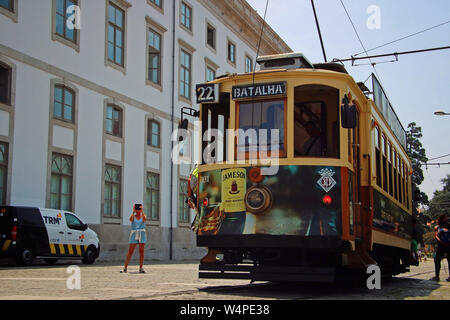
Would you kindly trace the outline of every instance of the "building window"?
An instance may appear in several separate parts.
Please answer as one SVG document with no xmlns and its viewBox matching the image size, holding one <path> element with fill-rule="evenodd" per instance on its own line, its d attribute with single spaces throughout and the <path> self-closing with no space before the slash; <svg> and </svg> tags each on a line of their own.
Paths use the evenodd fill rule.
<svg viewBox="0 0 450 320">
<path fill-rule="evenodd" d="M 149 52 L 148 73 L 148 80 L 156 84 L 161 85 L 161 35 L 149 28 L 148 35 L 148 47 Z"/>
<path fill-rule="evenodd" d="M 73 158 L 70 156 L 58 154 L 52 154 L 51 175 L 50 198 L 50 207 L 54 209 L 65 210 L 72 211 L 72 191 L 73 169 Z"/>
<path fill-rule="evenodd" d="M 2 64 L 0 64 L 0 103 L 10 105 L 11 103 L 11 81 L 12 69 Z"/>
<path fill-rule="evenodd" d="M 147 145 L 157 148 L 160 148 L 160 124 L 154 120 L 148 120 L 147 140 Z"/>
<path fill-rule="evenodd" d="M 113 135 L 113 136 L 122 137 L 122 111 L 121 109 L 117 107 L 112 105 L 108 105 L 107 107 L 106 114 L 106 133 Z"/>
<path fill-rule="evenodd" d="M 5 205 L 6 203 L 6 191 L 7 184 L 8 162 L 8 146 L 6 143 L 0 142 L 0 205 Z"/>
<path fill-rule="evenodd" d="M 13 0 L 0 0 L 0 7 L 2 7 L 12 12 L 14 12 L 14 7 Z"/>
<path fill-rule="evenodd" d="M 206 69 L 206 80 L 207 82 L 212 81 L 216 78 L 216 74 L 215 70 L 207 66 Z"/>
<path fill-rule="evenodd" d="M 145 206 L 149 220 L 155 221 L 159 221 L 159 200 L 160 202 L 159 195 L 160 186 L 159 179 L 160 179 L 159 174 L 148 172 L 146 182 L 146 201 Z"/>
<path fill-rule="evenodd" d="M 207 32 L 206 36 L 207 38 L 207 43 L 211 48 L 215 50 L 216 48 L 216 31 L 214 27 L 213 27 L 209 24 L 207 24 Z"/>
<path fill-rule="evenodd" d="M 125 12 L 113 4 L 109 3 L 108 12 L 108 46 L 107 50 L 108 60 L 120 66 L 124 65 L 123 58 L 124 54 Z"/>
<path fill-rule="evenodd" d="M 191 88 L 191 55 L 183 50 L 181 50 L 180 61 L 180 96 L 190 100 L 191 96 L 190 90 Z"/>
<path fill-rule="evenodd" d="M 75 95 L 73 91 L 63 86 L 56 85 L 54 91 L 54 107 L 53 114 L 54 118 L 60 119 L 66 121 L 73 122 L 74 117 Z"/>
<path fill-rule="evenodd" d="M 188 188 L 188 181 L 183 179 L 181 179 L 179 185 L 179 211 L 178 209 L 179 215 L 179 222 L 185 223 L 189 223 L 189 207 L 187 203 L 186 203 Z"/>
<path fill-rule="evenodd" d="M 228 41 L 228 61 L 233 64 L 237 63 L 236 62 L 236 48 L 235 44 L 230 41 Z"/>
<path fill-rule="evenodd" d="M 105 174 L 104 197 L 104 204 L 103 213 L 104 217 L 120 218 L 121 188 L 121 168 L 117 166 L 107 165 L 105 167 Z"/>
<path fill-rule="evenodd" d="M 189 30 L 192 31 L 192 8 L 189 6 L 184 2 L 182 2 L 181 5 L 181 22 L 182 26 L 183 26 Z"/>
<path fill-rule="evenodd" d="M 162 8 L 162 0 L 150 0 L 148 1 L 160 8 Z"/>
<path fill-rule="evenodd" d="M 251 58 L 247 55 L 245 58 L 245 72 L 248 73 L 253 72 L 253 62 L 252 58 Z"/>
<path fill-rule="evenodd" d="M 56 31 L 55 29 L 56 34 L 72 42 L 76 42 L 77 36 L 76 34 L 77 32 L 76 28 L 71 28 L 67 25 L 67 21 L 71 18 L 74 13 L 74 10 L 68 12 L 68 8 L 72 6 L 76 6 L 79 2 L 76 0 L 56 0 Z"/>
</svg>

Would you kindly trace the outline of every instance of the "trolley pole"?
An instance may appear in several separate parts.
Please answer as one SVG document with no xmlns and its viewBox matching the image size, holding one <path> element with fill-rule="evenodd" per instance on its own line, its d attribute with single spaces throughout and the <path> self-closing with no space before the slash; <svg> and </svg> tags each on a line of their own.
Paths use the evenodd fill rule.
<svg viewBox="0 0 450 320">
<path fill-rule="evenodd" d="M 323 41 L 317 16 L 315 7 L 314 2 L 315 1 L 311 0 L 311 2 L 315 18 L 317 28 L 320 40 L 321 45 L 324 58 L 324 62 L 327 62 L 327 59 L 324 46 Z"/>
</svg>

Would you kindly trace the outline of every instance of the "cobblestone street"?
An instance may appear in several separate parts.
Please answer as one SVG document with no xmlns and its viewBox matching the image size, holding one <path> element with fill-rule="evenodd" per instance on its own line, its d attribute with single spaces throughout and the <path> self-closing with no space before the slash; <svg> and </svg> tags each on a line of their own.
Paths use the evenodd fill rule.
<svg viewBox="0 0 450 320">
<path fill-rule="evenodd" d="M 145 269 L 147 274 L 138 274 L 138 267 L 134 264 L 130 265 L 128 274 L 120 274 L 122 266 L 118 263 L 97 263 L 91 266 L 80 265 L 81 277 L 81 290 L 67 290 L 67 279 L 72 275 L 65 272 L 71 263 L 61 262 L 54 266 L 46 266 L 38 261 L 31 267 L 18 267 L 2 264 L 0 268 L 0 300 L 34 300 L 38 299 L 63 300 L 186 300 L 251 300 L 276 299 L 289 300 L 352 299 L 428 299 L 450 299 L 450 283 L 444 280 L 449 276 L 447 266 L 443 264 L 440 282 L 428 281 L 433 275 L 433 261 L 429 260 L 418 267 L 412 267 L 410 272 L 382 283 L 382 290 L 370 290 L 361 287 L 338 284 L 275 284 L 263 282 L 250 283 L 246 280 L 230 280 L 198 279 L 198 262 L 147 262 Z"/>
</svg>

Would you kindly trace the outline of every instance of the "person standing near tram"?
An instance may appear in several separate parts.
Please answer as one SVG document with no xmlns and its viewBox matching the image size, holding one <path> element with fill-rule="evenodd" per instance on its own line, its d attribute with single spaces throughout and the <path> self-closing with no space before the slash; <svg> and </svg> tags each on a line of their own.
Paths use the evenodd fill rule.
<svg viewBox="0 0 450 320">
<path fill-rule="evenodd" d="M 140 264 L 139 273 L 145 273 L 143 268 L 144 256 L 144 252 L 146 240 L 146 234 L 145 223 L 147 219 L 145 214 L 143 210 L 143 206 L 140 204 L 135 204 L 133 208 L 133 212 L 129 219 L 131 223 L 131 231 L 129 241 L 129 250 L 125 261 L 124 268 L 120 273 L 127 273 L 127 268 L 132 256 L 135 249 L 138 244 L 139 246 Z"/>
<path fill-rule="evenodd" d="M 439 274 L 440 276 L 441 262 L 443 259 L 445 254 L 447 254 L 447 260 L 450 273 L 450 234 L 447 215 L 443 214 L 443 215 L 439 216 L 437 225 L 435 228 L 435 238 L 437 241 L 437 246 L 434 260 L 435 266 L 435 276 L 430 280 L 440 281 Z M 450 282 L 450 276 L 445 280 Z"/>
</svg>

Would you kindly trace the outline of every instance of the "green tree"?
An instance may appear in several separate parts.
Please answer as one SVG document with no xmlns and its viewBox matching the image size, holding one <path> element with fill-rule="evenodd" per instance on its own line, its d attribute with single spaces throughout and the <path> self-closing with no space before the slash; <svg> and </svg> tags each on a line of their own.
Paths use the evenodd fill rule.
<svg viewBox="0 0 450 320">
<path fill-rule="evenodd" d="M 450 174 L 447 174 L 446 177 L 441 180 L 441 183 L 444 185 L 443 190 L 445 192 L 450 192 Z"/>
<path fill-rule="evenodd" d="M 444 214 L 450 215 L 450 176 L 448 173 L 445 178 L 441 179 L 443 185 L 443 190 L 435 191 L 432 199 L 430 202 L 429 207 L 426 214 L 430 219 L 436 219 L 439 215 Z"/>
<path fill-rule="evenodd" d="M 416 123 L 414 122 L 408 124 L 408 130 L 406 131 L 407 145 L 407 152 L 410 159 L 411 159 L 413 172 L 412 177 L 412 184 L 414 193 L 413 196 L 413 204 L 415 209 L 421 204 L 426 206 L 429 202 L 428 196 L 424 192 L 420 191 L 419 186 L 424 181 L 424 176 L 422 168 L 422 164 L 427 162 L 428 160 L 425 149 L 424 149 L 420 140 L 423 136 L 421 127 L 418 127 Z"/>
</svg>

